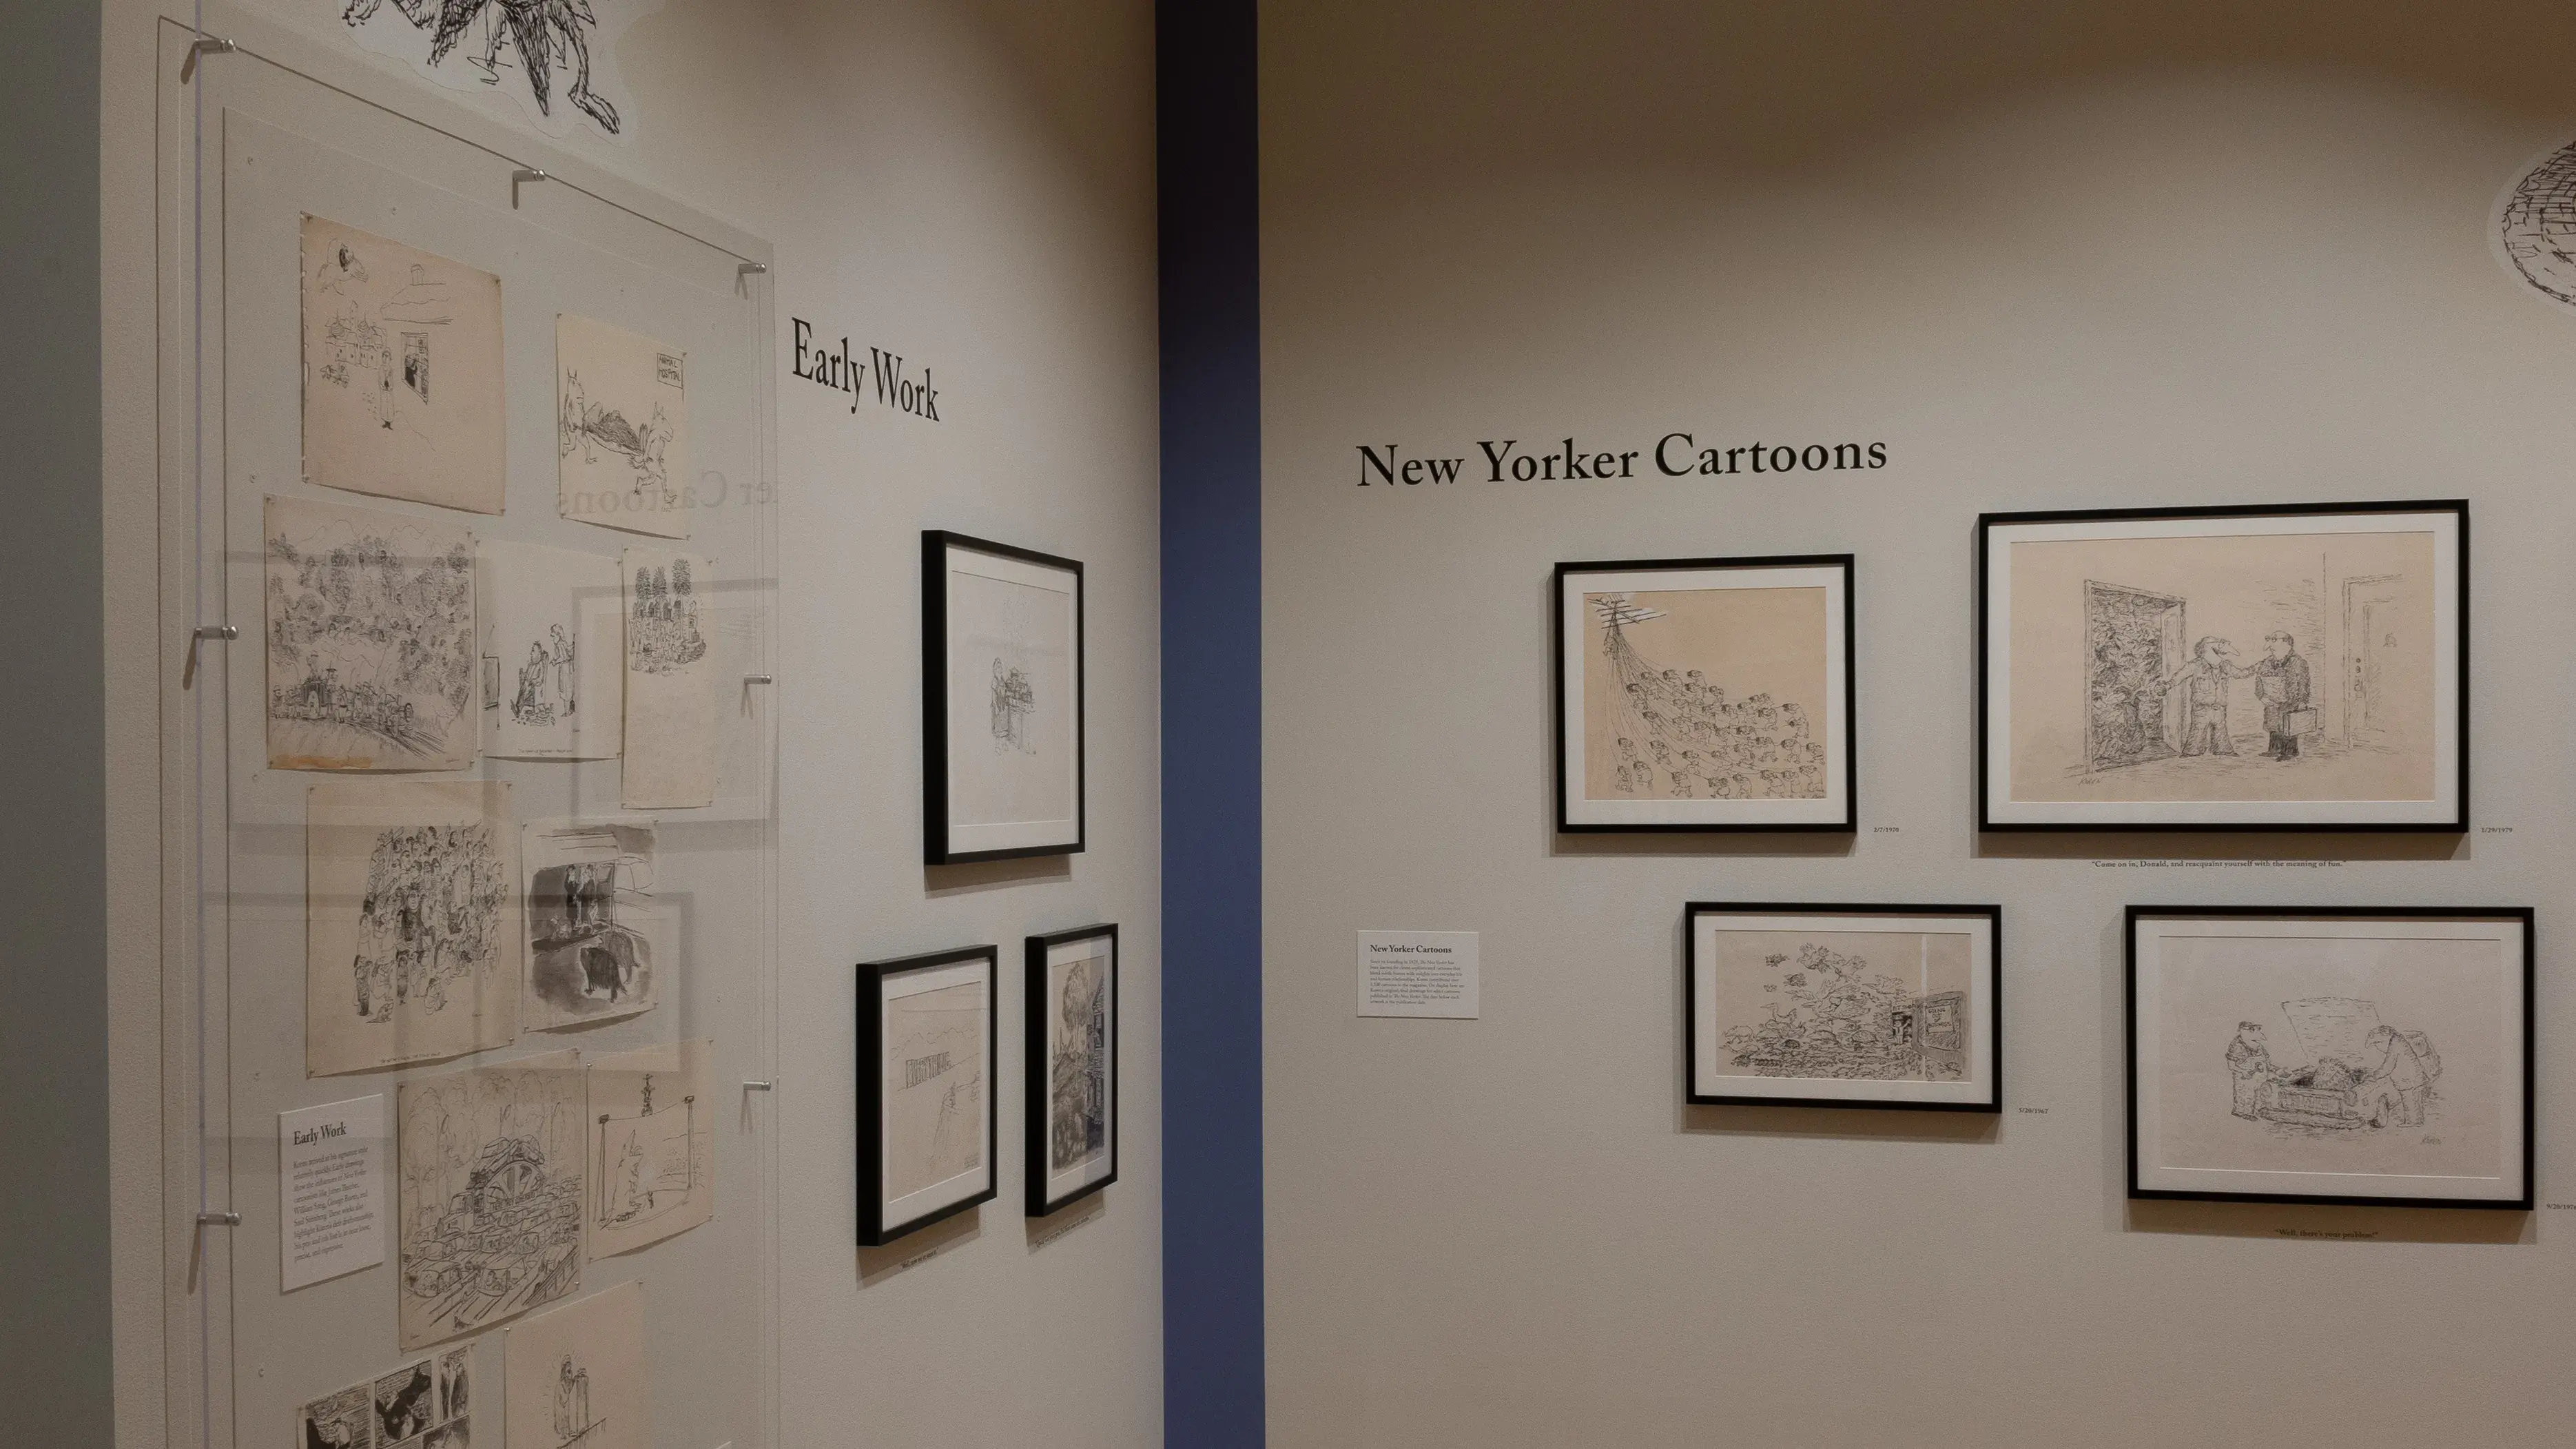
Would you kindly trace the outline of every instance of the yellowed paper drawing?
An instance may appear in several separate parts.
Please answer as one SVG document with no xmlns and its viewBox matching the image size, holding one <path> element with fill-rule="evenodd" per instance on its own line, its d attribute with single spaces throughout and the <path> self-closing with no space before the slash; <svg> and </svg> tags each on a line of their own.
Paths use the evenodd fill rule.
<svg viewBox="0 0 2576 1449">
<path fill-rule="evenodd" d="M 301 225 L 304 474 L 307 482 L 488 514 L 502 513 L 506 488 L 500 280 L 492 274 L 326 219 L 305 216 Z"/>
</svg>

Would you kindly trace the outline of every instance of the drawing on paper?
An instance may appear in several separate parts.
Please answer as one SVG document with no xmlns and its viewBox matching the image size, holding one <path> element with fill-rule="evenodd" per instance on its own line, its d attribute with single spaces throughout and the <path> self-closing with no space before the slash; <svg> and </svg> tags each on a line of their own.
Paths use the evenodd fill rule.
<svg viewBox="0 0 2576 1449">
<path fill-rule="evenodd" d="M 337 223 L 307 215 L 301 223 L 304 477 L 311 483 L 485 513 L 502 512 L 506 482 L 502 425 L 500 284 L 497 276 Z"/>
<path fill-rule="evenodd" d="M 1107 957 L 1092 956 L 1050 965 L 1050 996 L 1057 1008 L 1050 1029 L 1049 1159 L 1051 1171 L 1060 1172 L 1087 1164 L 1106 1153 L 1109 1127 L 1108 1054 L 1110 1000 Z"/>
<path fill-rule="evenodd" d="M 623 125 L 617 106 L 594 90 L 591 45 L 599 23 L 590 0 L 392 0 L 396 13 L 428 36 L 430 45 L 425 64 L 435 71 L 462 50 L 466 63 L 484 85 L 500 85 L 504 72 L 516 70 L 540 114 L 551 116 L 555 77 L 566 76 L 565 98 L 607 133 L 617 134 Z M 355 31 L 378 15 L 383 0 L 348 0 L 341 21 Z"/>
<path fill-rule="evenodd" d="M 406 1083 L 400 1087 L 400 1321 L 404 1346 L 420 1346 L 474 1331 L 570 1294 L 579 1287 L 585 1185 L 582 1083 L 568 1052 L 558 1065 L 484 1068 Z"/>
<path fill-rule="evenodd" d="M 426 1360 L 376 1380 L 373 1391 L 378 1442 L 390 1445 L 426 1432 L 436 1419 L 435 1389 L 431 1363 Z"/>
<path fill-rule="evenodd" d="M 1077 811 L 1074 627 L 1075 599 L 1070 590 L 977 572 L 982 556 L 952 552 L 947 583 L 948 670 L 947 729 L 950 826 L 1072 820 Z"/>
<path fill-rule="evenodd" d="M 2286 534 L 2017 541 L 2011 544 L 2011 762 L 2013 799 L 2030 801 L 2421 800 L 2433 798 L 2436 769 L 2434 537 L 2432 533 Z"/>
<path fill-rule="evenodd" d="M 685 538 L 690 532 L 679 485 L 687 479 L 686 358 L 680 349 L 599 321 L 563 313 L 556 322 L 558 385 L 558 505 L 563 517 L 662 537 Z"/>
<path fill-rule="evenodd" d="M 478 611 L 482 633 L 484 752 L 514 758 L 612 759 L 620 751 L 621 585 L 617 560 L 605 556 L 520 543 L 484 540 L 478 548 Z"/>
<path fill-rule="evenodd" d="M 271 768 L 335 770 L 442 770 L 470 765 L 476 754 L 474 548 L 465 530 L 406 516 L 272 496 L 266 503 L 265 569 L 268 757 Z"/>
<path fill-rule="evenodd" d="M 506 1443 L 515 1449 L 644 1449 L 649 1442 L 640 1285 L 630 1282 L 537 1316 L 511 1329 L 504 1347 Z"/>
<path fill-rule="evenodd" d="M 702 603 L 709 582 L 704 559 L 655 549 L 628 548 L 620 567 L 627 582 L 622 800 L 629 809 L 686 808 L 710 804 L 715 799 L 719 737 L 711 653 Z"/>
<path fill-rule="evenodd" d="M 531 823 L 524 830 L 522 852 L 526 870 L 527 971 L 523 1026 L 536 1030 L 636 1014 L 652 1008 L 659 1001 L 656 943 L 659 919 L 655 897 L 655 830 L 650 820 L 604 821 L 557 820 Z"/>
<path fill-rule="evenodd" d="M 594 1259 L 643 1247 L 707 1221 L 712 1216 L 712 1102 L 705 1091 L 708 1043 L 688 1041 L 599 1059 L 588 1068 L 591 1126 L 590 1254 Z"/>
<path fill-rule="evenodd" d="M 637 561 L 632 564 L 632 599 L 627 626 L 628 661 L 631 672 L 664 675 L 674 673 L 704 657 L 708 645 L 700 628 L 700 601 L 693 589 L 691 557 L 674 554 L 661 561 Z"/>
<path fill-rule="evenodd" d="M 981 1167 L 988 1074 L 984 1055 L 987 1000 L 984 983 L 970 982 L 889 998 L 884 1005 L 885 1196 L 890 1202 Z"/>
<path fill-rule="evenodd" d="M 476 781 L 343 780 L 314 785 L 308 793 L 306 1067 L 314 1076 L 373 1069 L 504 1045 L 517 1034 L 521 907 L 517 830 L 510 819 L 508 784 Z"/>
<path fill-rule="evenodd" d="M 503 946 L 503 907 L 514 886 L 504 850 L 495 840 L 491 821 L 466 824 L 398 826 L 380 832 L 369 858 L 365 890 L 358 907 L 358 944 L 350 962 L 356 1016 L 370 1024 L 389 1024 L 402 1009 L 432 1017 L 451 1010 L 475 1011 L 478 980 L 491 970 Z"/>
<path fill-rule="evenodd" d="M 473 1349 L 469 1346 L 449 1350 L 436 1359 L 439 1414 L 441 1421 L 461 1419 L 471 1412 L 471 1372 Z"/>
<path fill-rule="evenodd" d="M 1828 690 L 1827 594 L 1823 587 L 1782 587 L 1585 593 L 1584 788 L 1589 799 L 1819 800 L 1828 794 L 1826 748 L 1820 715 Z"/>
<path fill-rule="evenodd" d="M 470 1419 L 459 1419 L 434 1429 L 420 1441 L 420 1449 L 470 1449 Z"/>
<path fill-rule="evenodd" d="M 1716 933 L 1712 989 L 1724 1063 L 1738 1073 L 1768 1077 L 1947 1082 L 1967 1080 L 1971 1067 L 1970 979 L 1973 941 L 1966 933 L 1723 931 Z"/>
<path fill-rule="evenodd" d="M 2401 1030 L 2381 1023 L 2376 1002 L 2348 997 L 2321 997 L 2283 1002 L 2279 1012 L 2289 1028 L 2287 1042 L 2304 1060 L 2286 1066 L 2272 1056 L 2272 1040 L 2263 1021 L 2242 1021 L 2224 1056 L 2231 1082 L 2229 1110 L 2236 1117 L 2265 1123 L 2280 1132 L 2325 1135 L 2425 1126 L 2442 1068 L 2429 1037 L 2421 1030 Z"/>
<path fill-rule="evenodd" d="M 2527 283 L 2557 301 L 2576 306 L 2576 142 L 2553 152 L 2519 178 L 2499 209 L 2498 236 L 2503 252 Z"/>
<path fill-rule="evenodd" d="M 360 1384 L 302 1405 L 298 1411 L 300 1449 L 371 1449 L 375 1444 L 375 1403 L 372 1384 Z"/>
<path fill-rule="evenodd" d="M 1036 711 L 1036 697 L 1026 668 L 997 656 L 991 664 L 991 728 L 995 752 L 1037 753 L 1037 740 L 1030 726 L 1030 718 Z"/>
</svg>

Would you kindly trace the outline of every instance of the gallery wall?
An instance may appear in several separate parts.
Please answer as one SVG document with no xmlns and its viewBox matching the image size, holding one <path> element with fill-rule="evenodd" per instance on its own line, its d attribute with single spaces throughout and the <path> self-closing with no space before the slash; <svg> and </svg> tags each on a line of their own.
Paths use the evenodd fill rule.
<svg viewBox="0 0 2576 1449">
<path fill-rule="evenodd" d="M 2562 1217 L 2576 1016 L 2565 1001 L 2570 709 L 2567 479 L 2576 318 L 2500 265 L 2486 237 L 2498 191 L 2575 130 L 2576 20 L 2549 6 L 1893 6 L 1826 13 L 1749 6 L 1322 3 L 1262 14 L 1266 1313 L 1271 1444 L 2543 1442 L 2573 1406 L 2546 1344 L 2576 1275 L 2576 1230 Z M 2457 497 L 2473 502 L 2474 782 L 2467 836 L 1980 836 L 1974 828 L 1973 525 L 1982 510 Z M 2538 906 L 2538 1210 L 2527 1214 L 2125 1201 L 2120 917 L 2128 902 Z M 1557 561 L 1846 552 L 1856 554 L 1860 827 L 1853 837 L 1564 836 L 1553 831 L 1548 575 Z M 1682 910 L 1689 900 L 2000 903 L 2005 1107 L 2000 1117 L 1682 1104 Z M 1883 468 L 1577 481 L 1491 482 L 1479 444 L 1646 451 L 1673 431 L 1704 446 L 1884 444 Z M 1355 931 L 1480 931 L 1481 1020 L 1357 1018 Z M 1457 482 L 1409 484 L 1367 472 L 1360 448 L 1464 460 Z"/>
<path fill-rule="evenodd" d="M 737 4 L 692 0 L 634 6 L 636 14 L 612 52 L 623 135 L 546 128 L 500 88 L 445 89 L 351 44 L 334 6 L 263 4 L 256 13 L 367 71 L 392 104 L 470 108 L 774 244 L 774 373 L 778 489 L 778 1201 L 779 1442 L 1152 1442 L 1161 1405 L 1160 908 L 1152 16 L 1147 5 Z M 1089 850 L 1068 859 L 940 868 L 921 864 L 920 530 L 941 527 L 1079 559 L 1087 565 Z M 892 1248 L 854 1249 L 854 963 L 985 942 L 1002 947 L 999 1198 Z M 1121 1179 L 1091 1206 L 1033 1225 L 1020 1212 L 1019 954 L 1022 937 L 1100 921 L 1123 928 Z M 114 3 L 106 14 L 108 216 L 151 234 L 154 26 L 191 7 Z M 938 390 L 937 420 L 794 377 L 792 322 L 803 318 L 816 344 L 897 352 Z M 163 1002 L 127 995 L 119 1019 L 119 1100 L 159 1098 Z M 149 265 L 110 243 L 109 274 L 135 284 L 107 313 L 107 332 L 151 343 Z M 121 1358 L 126 1396 L 145 1402 L 158 1391 L 148 1348 Z M 148 631 L 116 667 L 149 691 L 155 676 Z M 122 1320 L 148 1346 L 159 1303 L 129 1295 Z M 109 426 L 148 435 L 151 397 L 126 398 Z M 149 942 L 119 962 L 119 980 L 158 980 Z M 151 898 L 147 874 L 117 884 Z"/>
</svg>

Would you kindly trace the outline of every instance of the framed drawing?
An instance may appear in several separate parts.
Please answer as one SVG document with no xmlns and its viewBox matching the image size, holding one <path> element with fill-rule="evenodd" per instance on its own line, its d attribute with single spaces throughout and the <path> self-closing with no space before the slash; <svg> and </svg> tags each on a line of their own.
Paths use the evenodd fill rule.
<svg viewBox="0 0 2576 1449">
<path fill-rule="evenodd" d="M 1085 848 L 1083 565 L 1078 562 L 933 529 L 923 534 L 925 859 L 937 864 L 1080 852 Z"/>
<path fill-rule="evenodd" d="M 1979 519 L 1979 826 L 1988 830 L 2114 829 L 2466 830 L 2468 790 L 2468 505 L 2457 501 L 1991 514 Z"/>
<path fill-rule="evenodd" d="M 2533 914 L 2532 909 L 2176 907 L 2131 906 L 2127 913 L 2128 1183 L 2131 1198 L 2529 1209 L 2533 1205 Z"/>
<path fill-rule="evenodd" d="M 1026 939 L 1026 1214 L 1034 1218 L 1051 1214 L 1110 1185 L 1117 1176 L 1119 927 L 1107 924 Z"/>
<path fill-rule="evenodd" d="M 2000 1112 L 2000 908 L 1992 905 L 1693 903 L 1687 907 L 1686 1101 L 1701 1105 L 1788 1105 Z"/>
<path fill-rule="evenodd" d="M 859 1243 L 877 1246 L 996 1197 L 996 1101 L 990 1081 L 996 1054 L 997 947 L 987 945 L 858 966 Z"/>
<path fill-rule="evenodd" d="M 1854 691 L 1853 557 L 1845 555 L 1562 563 L 1554 571 L 1557 828 L 1565 832 L 1788 830 L 1853 832 L 1857 820 Z"/>
</svg>

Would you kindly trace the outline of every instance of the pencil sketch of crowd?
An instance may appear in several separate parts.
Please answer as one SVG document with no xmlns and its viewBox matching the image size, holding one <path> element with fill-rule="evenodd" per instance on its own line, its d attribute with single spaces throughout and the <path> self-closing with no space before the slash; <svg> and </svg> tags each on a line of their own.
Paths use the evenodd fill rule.
<svg viewBox="0 0 2576 1449">
<path fill-rule="evenodd" d="M 1800 947 L 1790 973 L 1762 989 L 1786 999 L 1768 1003 L 1763 1021 L 1728 1028 L 1722 1039 L 1732 1066 L 1768 1076 L 1878 1080 L 1960 1080 L 1966 1073 L 1965 993 L 1953 991 L 1917 996 L 1895 977 L 1867 975 L 1868 960 L 1810 942 Z M 1766 956 L 1765 966 L 1775 971 L 1792 964 L 1785 952 Z"/>
<path fill-rule="evenodd" d="M 381 832 L 370 855 L 366 890 L 359 907 L 358 942 L 352 964 L 357 1014 L 369 1023 L 389 1023 L 398 1007 L 410 1006 L 432 1013 L 447 1009 L 451 989 L 470 990 L 476 972 L 491 964 L 499 947 L 501 908 L 513 887 L 486 823 L 398 827 Z"/>
<path fill-rule="evenodd" d="M 1624 683 L 1628 730 L 1618 738 L 1617 788 L 1623 793 L 1718 799 L 1812 799 L 1824 796 L 1824 744 L 1812 737 L 1813 725 L 1805 709 L 1797 703 L 1778 703 L 1765 691 L 1732 701 L 1724 688 L 1707 683 L 1702 671 L 1646 670 Z"/>
<path fill-rule="evenodd" d="M 700 603 L 695 593 L 688 558 L 674 556 L 667 566 L 636 566 L 632 602 L 627 632 L 630 664 L 642 672 L 660 674 L 672 673 L 703 657 L 707 646 L 699 627 Z"/>
<path fill-rule="evenodd" d="M 293 681 L 271 686 L 269 716 L 350 727 L 424 753 L 440 748 L 445 722 L 469 709 L 476 685 L 473 634 L 473 557 L 462 545 L 431 559 L 405 558 L 388 540 L 373 534 L 309 555 L 280 533 L 267 541 L 273 566 L 267 582 L 271 678 Z M 325 658 L 376 660 L 371 678 L 351 679 Z M 445 719 L 423 720 L 424 708 L 444 713 Z"/>
</svg>

